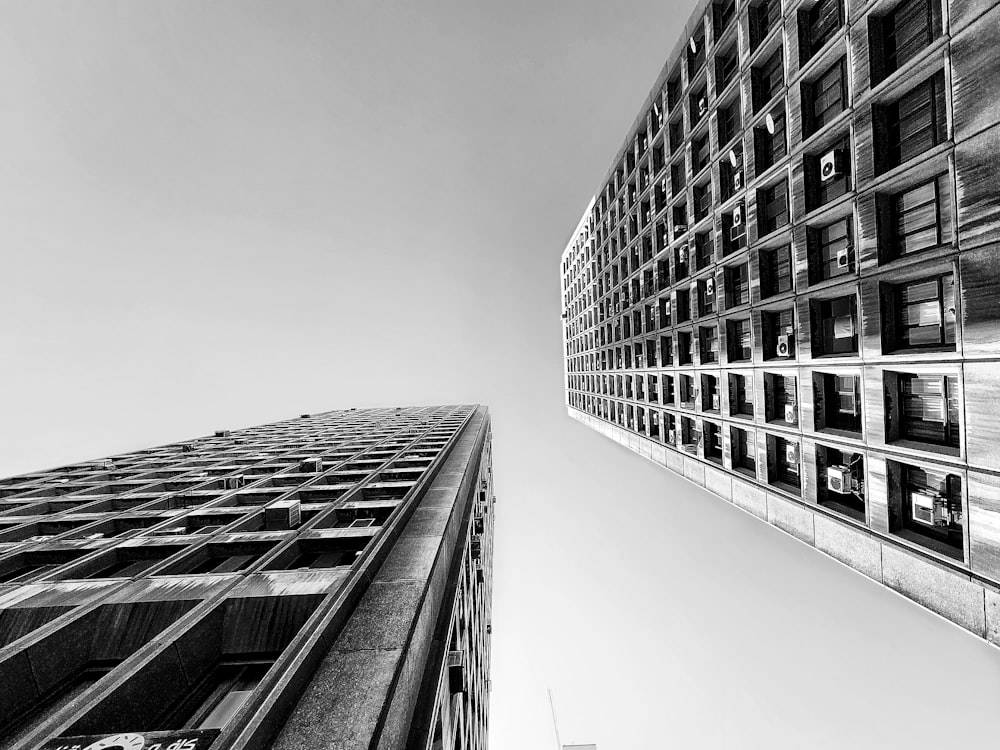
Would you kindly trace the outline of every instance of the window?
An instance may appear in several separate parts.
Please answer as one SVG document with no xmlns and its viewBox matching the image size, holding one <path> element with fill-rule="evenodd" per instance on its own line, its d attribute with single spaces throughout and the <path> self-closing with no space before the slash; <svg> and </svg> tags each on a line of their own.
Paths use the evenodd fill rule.
<svg viewBox="0 0 1000 750">
<path fill-rule="evenodd" d="M 284 570 L 307 569 L 329 569 L 352 565 L 358 554 L 358 550 L 342 548 L 305 548 L 301 547 L 287 565 L 280 566 Z M 630 378 L 627 382 L 630 390 Z"/>
<path fill-rule="evenodd" d="M 686 183 L 686 173 L 683 160 L 671 165 L 671 186 L 672 196 L 676 196 L 682 193 Z"/>
<path fill-rule="evenodd" d="M 713 4 L 713 25 L 715 33 L 714 36 L 717 40 L 733 21 L 736 15 L 736 4 L 735 0 L 722 0 Z"/>
<path fill-rule="evenodd" d="M 689 46 L 687 50 L 688 75 L 689 79 L 694 77 L 696 73 L 704 63 L 706 58 L 704 32 L 703 30 L 701 33 L 691 37 L 689 41 Z"/>
<path fill-rule="evenodd" d="M 737 44 L 733 43 L 727 50 L 716 53 L 716 93 L 721 94 L 735 77 L 739 69 Z"/>
<path fill-rule="evenodd" d="M 749 10 L 750 29 L 750 50 L 756 49 L 772 30 L 780 23 L 781 15 L 781 5 L 780 0 L 764 0 Z"/>
<path fill-rule="evenodd" d="M 692 130 L 697 125 L 708 112 L 708 106 L 707 91 L 705 87 L 691 93 L 689 97 L 690 115 L 690 119 Z"/>
<path fill-rule="evenodd" d="M 722 215 L 722 251 L 724 257 L 739 251 L 746 246 L 746 213 L 743 204 L 737 204 L 731 213 Z"/>
<path fill-rule="evenodd" d="M 677 297 L 677 319 L 679 323 L 686 322 L 691 319 L 691 314 L 690 289 L 678 289 L 676 293 Z"/>
<path fill-rule="evenodd" d="M 693 364 L 692 333 L 684 331 L 677 334 L 678 351 L 677 353 L 679 365 L 683 366 Z"/>
<path fill-rule="evenodd" d="M 756 478 L 755 443 L 755 439 L 753 431 L 746 430 L 739 428 L 731 427 L 731 457 L 733 469 Z"/>
<path fill-rule="evenodd" d="M 757 191 L 759 236 L 764 236 L 788 224 L 789 220 L 789 209 L 787 187 L 787 180 L 785 179 L 770 187 Z"/>
<path fill-rule="evenodd" d="M 960 446 L 958 379 L 956 375 L 936 374 L 886 373 L 886 388 L 894 391 L 898 402 L 894 402 L 892 392 L 887 399 L 887 440 L 901 439 L 956 449 Z"/>
<path fill-rule="evenodd" d="M 792 253 L 790 244 L 779 248 L 763 249 L 759 251 L 760 286 L 762 300 L 790 291 L 793 287 Z"/>
<path fill-rule="evenodd" d="M 800 472 L 800 455 L 798 442 L 772 435 L 767 435 L 768 483 L 776 487 L 795 494 L 799 494 L 801 485 Z"/>
<path fill-rule="evenodd" d="M 883 260 L 888 260 L 952 242 L 953 229 L 951 196 L 947 175 L 939 175 L 931 180 L 888 197 L 880 201 L 879 244 L 889 250 Z"/>
<path fill-rule="evenodd" d="M 226 726 L 248 699 L 272 665 L 273 661 L 247 661 L 227 660 L 218 664 L 208 672 L 190 692 L 175 703 L 157 723 L 157 729 L 220 729 Z"/>
<path fill-rule="evenodd" d="M 801 11 L 799 16 L 801 61 L 805 62 L 821 49 L 836 33 L 843 23 L 843 13 L 840 0 L 821 0 L 808 11 Z"/>
<path fill-rule="evenodd" d="M 743 263 L 735 266 L 728 266 L 724 268 L 725 295 L 725 303 L 726 309 L 731 309 L 749 302 L 750 293 L 748 264 Z"/>
<path fill-rule="evenodd" d="M 796 381 L 795 376 L 787 376 L 770 373 L 764 373 L 764 389 L 765 419 L 769 422 L 779 422 L 791 425 L 798 425 L 798 417 Z"/>
<path fill-rule="evenodd" d="M 766 311 L 762 313 L 762 334 L 763 356 L 764 360 L 775 359 L 795 358 L 794 324 L 794 311 L 790 309 L 775 311 Z"/>
<path fill-rule="evenodd" d="M 142 547 L 120 548 L 113 550 L 111 554 L 102 558 L 96 570 L 91 571 L 85 578 L 131 578 L 141 575 L 147 570 L 157 565 L 171 555 L 179 551 L 182 547 L 168 546 L 158 546 L 156 547 Z"/>
<path fill-rule="evenodd" d="M 809 227 L 807 231 L 807 243 L 809 278 L 810 284 L 815 284 L 827 279 L 852 273 L 854 269 L 852 220 L 849 216 L 822 227 Z"/>
<path fill-rule="evenodd" d="M 749 361 L 752 357 L 751 338 L 751 328 L 749 319 L 726 320 L 727 357 L 729 362 Z"/>
<path fill-rule="evenodd" d="M 847 100 L 846 69 L 846 58 L 842 57 L 819 75 L 815 81 L 802 84 L 803 118 L 804 137 L 811 135 L 836 118 L 845 108 Z"/>
<path fill-rule="evenodd" d="M 754 128 L 754 142 L 755 168 L 757 173 L 761 174 L 787 155 L 787 145 L 784 113 L 774 113 L 765 125 Z"/>
<path fill-rule="evenodd" d="M 704 184 L 695 186 L 693 192 L 695 221 L 700 221 L 708 216 L 712 209 L 712 198 L 711 183 L 708 182 Z"/>
<path fill-rule="evenodd" d="M 774 53 L 751 71 L 751 84 L 753 113 L 759 112 L 774 97 L 784 84 L 782 58 L 782 48 L 779 46 Z"/>
<path fill-rule="evenodd" d="M 675 403 L 675 399 L 674 380 L 673 376 L 665 375 L 663 379 L 663 403 L 667 405 Z"/>
<path fill-rule="evenodd" d="M 738 96 L 732 102 L 725 106 L 720 107 L 717 112 L 718 136 L 720 147 L 722 147 L 738 135 L 741 125 L 741 121 L 740 100 Z"/>
<path fill-rule="evenodd" d="M 668 128 L 669 132 L 669 143 L 671 155 L 675 154 L 682 146 L 684 141 L 684 125 L 683 116 L 671 121 Z"/>
<path fill-rule="evenodd" d="M 714 248 L 710 231 L 695 234 L 695 266 L 698 271 L 707 267 L 713 262 L 713 252 Z"/>
<path fill-rule="evenodd" d="M 692 161 L 693 173 L 697 174 L 709 164 L 710 158 L 710 143 L 709 134 L 707 131 L 703 136 L 692 141 Z"/>
<path fill-rule="evenodd" d="M 680 375 L 679 388 L 680 405 L 687 408 L 694 408 L 697 393 L 694 378 L 688 375 Z"/>
<path fill-rule="evenodd" d="M 715 375 L 701 374 L 701 394 L 702 402 L 701 407 L 703 411 L 713 411 L 718 412 L 720 409 L 720 395 L 718 379 Z"/>
<path fill-rule="evenodd" d="M 890 532 L 934 551 L 959 560 L 964 559 L 964 516 L 962 502 L 962 484 L 961 477 L 940 470 L 890 461 L 888 465 L 889 475 L 889 522 Z"/>
<path fill-rule="evenodd" d="M 673 366 L 672 343 L 671 336 L 660 336 L 660 367 Z"/>
<path fill-rule="evenodd" d="M 674 235 L 675 240 L 688 231 L 687 220 L 687 207 L 686 203 L 682 201 L 674 206 L 672 212 Z"/>
<path fill-rule="evenodd" d="M 848 138 L 844 139 L 818 154 L 806 155 L 804 159 L 804 168 L 806 187 L 806 210 L 811 211 L 845 194 L 850 188 L 850 152 Z"/>
<path fill-rule="evenodd" d="M 705 364 L 718 363 L 719 359 L 718 330 L 716 326 L 709 326 L 699 328 L 699 333 L 701 360 L 701 364 Z"/>
<path fill-rule="evenodd" d="M 815 448 L 817 476 L 817 500 L 819 504 L 863 523 L 866 519 L 865 498 L 864 455 L 817 444 Z"/>
<path fill-rule="evenodd" d="M 678 69 L 667 83 L 667 94 L 668 108 L 672 111 L 680 102 L 681 83 L 680 76 L 680 72 Z"/>
<path fill-rule="evenodd" d="M 684 449 L 690 452 L 696 452 L 698 444 L 701 438 L 701 435 L 697 428 L 695 420 L 687 417 L 681 417 L 681 439 Z"/>
<path fill-rule="evenodd" d="M 813 372 L 813 379 L 815 427 L 817 431 L 832 430 L 860 434 L 862 430 L 861 399 L 860 394 L 860 380 L 858 376 L 829 373 Z"/>
<path fill-rule="evenodd" d="M 722 433 L 720 425 L 706 420 L 703 424 L 705 440 L 704 443 L 704 455 L 707 460 L 710 460 L 721 464 L 723 452 Z"/>
<path fill-rule="evenodd" d="M 876 113 L 876 171 L 880 173 L 902 164 L 944 142 L 947 138 L 944 77 L 940 71 L 905 94 L 897 101 L 884 107 Z"/>
<path fill-rule="evenodd" d="M 734 196 L 737 192 L 743 188 L 743 176 L 741 168 L 740 154 L 736 148 L 731 151 L 736 157 L 736 166 L 733 165 L 731 160 L 728 155 L 719 162 L 720 189 L 721 199 L 725 201 Z"/>
<path fill-rule="evenodd" d="M 840 356 L 858 353 L 857 316 L 857 303 L 855 294 L 845 296 L 827 300 L 810 300 L 812 328 L 812 353 L 814 357 L 835 355 Z"/>
<path fill-rule="evenodd" d="M 954 274 L 949 273 L 938 276 L 894 285 L 882 285 L 882 332 L 884 347 L 887 351 L 927 348 L 954 348 L 956 319 Z"/>
<path fill-rule="evenodd" d="M 871 67 L 873 84 L 877 83 L 904 65 L 929 46 L 942 32 L 942 19 L 940 2 L 936 0 L 906 0 L 884 17 L 872 16 L 869 21 L 869 36 L 871 40 Z"/>
<path fill-rule="evenodd" d="M 754 413 L 752 394 L 752 383 L 750 375 L 729 373 L 729 382 L 730 410 L 732 416 L 753 419 Z"/>
</svg>

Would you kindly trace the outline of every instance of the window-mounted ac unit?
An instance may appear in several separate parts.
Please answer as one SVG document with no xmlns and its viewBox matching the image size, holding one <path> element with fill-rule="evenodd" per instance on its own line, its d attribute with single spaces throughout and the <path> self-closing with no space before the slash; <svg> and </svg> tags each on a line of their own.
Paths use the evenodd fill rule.
<svg viewBox="0 0 1000 750">
<path fill-rule="evenodd" d="M 732 219 L 732 223 L 733 227 L 741 227 L 744 223 L 744 210 L 742 205 L 738 205 L 733 209 Z"/>
<path fill-rule="evenodd" d="M 820 159 L 820 179 L 825 182 L 843 176 L 846 170 L 846 152 L 842 149 L 837 148 L 830 151 L 822 155 Z"/>
<path fill-rule="evenodd" d="M 796 464 L 798 461 L 798 445 L 794 443 L 787 443 L 785 447 L 785 459 L 788 464 Z"/>
<path fill-rule="evenodd" d="M 667 432 L 667 440 L 670 444 L 676 442 L 676 433 L 674 429 L 669 429 Z"/>
<path fill-rule="evenodd" d="M 843 494 L 849 494 L 852 482 L 852 470 L 845 466 L 830 466 L 827 470 L 827 490 Z"/>
<path fill-rule="evenodd" d="M 686 264 L 688 259 L 688 244 L 683 244 L 678 249 L 678 262 L 682 264 Z"/>
<path fill-rule="evenodd" d="M 716 410 L 720 409 L 720 398 L 718 393 L 712 395 L 712 408 Z"/>
<path fill-rule="evenodd" d="M 796 423 L 796 406 L 793 404 L 786 404 L 784 408 L 784 418 L 786 422 L 791 423 Z"/>
<path fill-rule="evenodd" d="M 787 334 L 777 336 L 776 354 L 780 357 L 787 357 L 791 355 L 792 335 Z"/>
<path fill-rule="evenodd" d="M 688 228 L 686 224 L 677 224 L 674 228 L 674 234 L 675 238 L 680 236 L 687 232 Z"/>
<path fill-rule="evenodd" d="M 733 173 L 733 189 L 736 191 L 742 189 L 743 183 L 743 174 L 741 170 L 738 170 Z"/>
<path fill-rule="evenodd" d="M 714 296 L 715 290 L 715 279 L 712 277 L 708 277 L 705 282 L 705 290 L 706 296 Z"/>
<path fill-rule="evenodd" d="M 836 258 L 836 264 L 838 269 L 845 269 L 849 267 L 849 250 L 846 248 L 838 250 Z"/>
<path fill-rule="evenodd" d="M 911 513 L 913 520 L 928 526 L 947 526 L 949 521 L 946 502 L 942 497 L 934 494 L 913 492 L 910 497 L 911 501 Z"/>
<path fill-rule="evenodd" d="M 701 97 L 698 101 L 698 109 L 699 115 L 704 115 L 707 110 L 707 101 L 705 97 Z"/>
</svg>

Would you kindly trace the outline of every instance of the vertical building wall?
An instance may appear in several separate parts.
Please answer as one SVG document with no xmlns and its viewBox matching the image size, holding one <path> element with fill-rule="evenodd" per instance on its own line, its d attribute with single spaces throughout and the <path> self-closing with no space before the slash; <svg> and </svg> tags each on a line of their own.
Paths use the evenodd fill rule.
<svg viewBox="0 0 1000 750">
<path fill-rule="evenodd" d="M 334 741 L 364 747 L 436 748 L 432 719 L 471 747 L 485 747 L 491 575 L 492 489 L 489 417 L 484 408 L 458 406 L 332 412 L 47 471 L 0 481 L 0 674 L 6 687 L 0 696 L 0 747 L 82 747 L 110 736 L 138 736 L 151 745 L 197 748 L 326 747 Z"/>
<path fill-rule="evenodd" d="M 571 416 L 996 643 L 1000 626 L 1000 441 L 1000 264 L 998 180 L 991 165 L 1000 149 L 1000 85 L 993 83 L 1000 9 L 996 4 L 945 0 L 706 2 L 695 11 L 561 258 L 567 401 Z"/>
</svg>

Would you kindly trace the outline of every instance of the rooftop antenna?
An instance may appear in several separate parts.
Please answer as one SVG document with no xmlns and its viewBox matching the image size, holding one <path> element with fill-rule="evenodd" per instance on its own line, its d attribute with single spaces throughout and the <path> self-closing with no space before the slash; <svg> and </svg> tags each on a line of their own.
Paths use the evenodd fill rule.
<svg viewBox="0 0 1000 750">
<path fill-rule="evenodd" d="M 557 743 L 557 750 L 562 750 L 562 746 L 559 734 L 556 712 L 552 690 L 549 687 L 548 692 L 555 735 Z"/>
</svg>

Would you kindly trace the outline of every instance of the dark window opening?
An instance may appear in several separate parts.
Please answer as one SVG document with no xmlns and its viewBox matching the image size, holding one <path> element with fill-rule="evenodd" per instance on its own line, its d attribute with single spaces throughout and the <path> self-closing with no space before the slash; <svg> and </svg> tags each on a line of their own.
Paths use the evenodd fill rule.
<svg viewBox="0 0 1000 750">
<path fill-rule="evenodd" d="M 751 101 L 754 113 L 758 112 L 775 97 L 784 84 L 782 49 L 780 45 L 772 55 L 751 70 L 751 88 L 752 96 Z"/>
<path fill-rule="evenodd" d="M 758 191 L 757 199 L 758 207 L 758 234 L 762 237 L 788 224 L 789 220 L 789 207 L 787 185 L 787 179 L 783 180 L 772 186 Z"/>
<path fill-rule="evenodd" d="M 764 360 L 777 359 L 789 359 L 795 357 L 794 320 L 794 313 L 792 309 L 776 311 L 766 311 L 762 313 L 762 347 Z"/>
<path fill-rule="evenodd" d="M 846 108 L 847 100 L 846 67 L 846 57 L 842 57 L 819 75 L 815 81 L 802 84 L 803 121 L 804 138 L 819 130 L 838 116 Z"/>
<path fill-rule="evenodd" d="M 762 300 L 793 290 L 793 274 L 791 246 L 783 246 L 778 248 L 762 249 L 759 254 L 760 287 Z"/>
<path fill-rule="evenodd" d="M 853 273 L 854 269 L 853 234 L 851 217 L 846 217 L 823 227 L 809 227 L 807 233 L 807 241 L 809 280 L 810 284 L 815 284 L 825 280 Z"/>
<path fill-rule="evenodd" d="M 754 432 L 734 427 L 731 427 L 731 457 L 733 469 L 756 478 L 755 441 Z"/>
<path fill-rule="evenodd" d="M 889 461 L 888 465 L 889 473 L 889 532 L 934 551 L 959 560 L 964 559 L 964 517 L 962 499 L 961 477 L 941 471 Z"/>
<path fill-rule="evenodd" d="M 819 444 L 816 447 L 817 500 L 820 505 L 863 523 L 866 519 L 864 459 L 862 454 L 848 452 Z"/>
<path fill-rule="evenodd" d="M 751 376 L 733 373 L 729 375 L 730 412 L 733 416 L 753 419 L 754 413 Z"/>
<path fill-rule="evenodd" d="M 810 306 L 812 329 L 812 353 L 814 357 L 835 355 L 840 356 L 858 353 L 857 312 L 857 301 L 854 294 L 828 300 L 810 300 Z"/>
<path fill-rule="evenodd" d="M 857 376 L 815 372 L 813 376 L 815 427 L 817 431 L 834 430 L 860 434 L 862 430 L 860 380 Z"/>
<path fill-rule="evenodd" d="M 875 133 L 876 172 L 880 173 L 901 165 L 944 142 L 947 138 L 944 73 L 939 71 L 892 103 L 876 110 Z"/>
<path fill-rule="evenodd" d="M 955 346 L 956 322 L 955 278 L 952 273 L 893 285 L 883 284 L 881 288 L 883 349 L 887 352 L 903 350 L 944 348 L 953 350 Z"/>
</svg>

